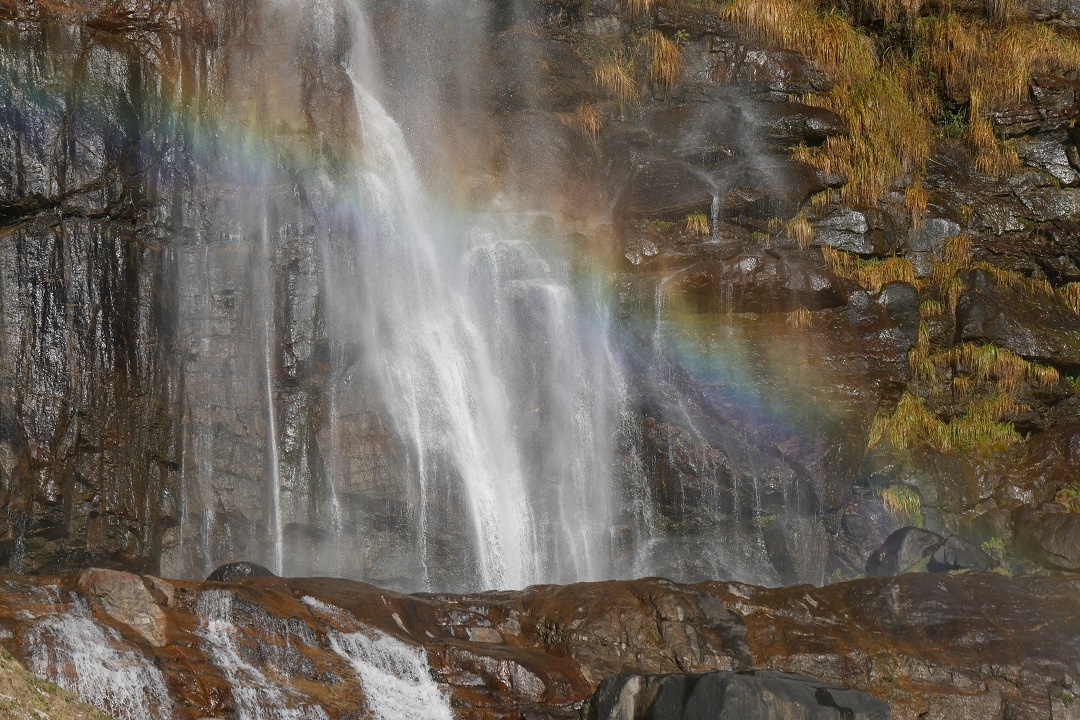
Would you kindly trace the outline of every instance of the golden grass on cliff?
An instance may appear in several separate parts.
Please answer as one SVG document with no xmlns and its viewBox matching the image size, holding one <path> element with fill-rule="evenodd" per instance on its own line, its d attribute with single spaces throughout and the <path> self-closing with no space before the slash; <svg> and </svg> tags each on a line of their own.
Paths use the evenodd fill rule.
<svg viewBox="0 0 1080 720">
<path fill-rule="evenodd" d="M 920 343 L 913 348 L 909 352 L 908 358 L 914 381 L 925 383 L 931 387 L 937 385 L 937 368 L 933 358 L 930 354 L 928 346 Z"/>
<path fill-rule="evenodd" d="M 1044 278 L 1027 277 L 1015 271 L 986 262 L 980 262 L 971 266 L 975 269 L 981 270 L 990 276 L 997 285 L 1017 293 L 1039 296 L 1049 299 L 1055 297 L 1055 292 L 1049 281 Z"/>
<path fill-rule="evenodd" d="M 1005 21 L 1017 15 L 1016 0 L 986 0 L 986 7 L 988 15 L 996 21 Z"/>
<path fill-rule="evenodd" d="M 952 448 L 952 441 L 948 426 L 930 412 L 923 401 L 911 393 L 905 391 L 892 414 L 886 415 L 879 414 L 872 425 L 869 439 L 871 446 L 876 445 L 886 438 L 895 449 L 907 449 L 922 445 L 929 445 L 945 453 Z"/>
<path fill-rule="evenodd" d="M 923 186 L 920 178 L 915 178 L 905 191 L 905 205 L 910 213 L 913 221 L 916 225 L 918 221 L 925 213 L 929 198 L 929 194 Z"/>
<path fill-rule="evenodd" d="M 655 29 L 649 31 L 641 38 L 640 43 L 646 53 L 649 60 L 649 80 L 668 91 L 677 84 L 682 67 L 682 56 L 681 51 L 677 44 L 668 38 L 661 32 Z"/>
<path fill-rule="evenodd" d="M 1005 348 L 1000 348 L 993 344 L 962 343 L 945 352 L 943 359 L 952 364 L 957 373 L 971 376 L 980 385 L 992 385 L 998 390 L 1012 394 L 1019 389 L 1022 383 L 1026 382 L 1037 387 L 1046 389 L 1057 385 L 1060 380 L 1060 374 L 1055 368 L 1033 363 Z"/>
<path fill-rule="evenodd" d="M 638 100 L 638 90 L 634 75 L 634 68 L 633 59 L 623 54 L 619 53 L 599 61 L 594 68 L 594 80 L 600 91 L 611 97 L 620 105 L 625 107 L 633 105 Z"/>
<path fill-rule="evenodd" d="M 864 288 L 877 293 L 886 283 L 902 281 L 915 285 L 922 284 L 916 276 L 911 260 L 905 257 L 895 256 L 883 259 L 874 259 L 866 260 L 858 258 L 850 253 L 825 246 L 822 251 L 826 266 L 834 274 L 852 280 Z"/>
<path fill-rule="evenodd" d="M 960 233 L 946 239 L 940 259 L 935 260 L 931 274 L 931 278 L 934 283 L 941 285 L 954 276 L 961 270 L 970 266 L 972 255 L 972 241 L 965 233 Z"/>
<path fill-rule="evenodd" d="M 945 304 L 937 300 L 929 299 L 921 302 L 919 308 L 920 316 L 924 318 L 932 318 L 945 316 Z"/>
<path fill-rule="evenodd" d="M 920 107 L 919 95 L 909 86 L 914 76 L 904 66 L 890 63 L 881 70 L 846 85 L 838 84 L 825 96 L 805 98 L 808 103 L 823 106 L 841 115 L 850 129 L 846 134 L 829 138 L 821 148 L 810 153 L 813 164 L 823 170 L 846 177 L 848 181 L 841 190 L 841 197 L 851 204 L 874 205 L 891 187 L 909 175 L 920 171 L 929 155 L 931 127 L 926 114 Z M 919 192 L 916 188 L 911 201 L 919 202 Z"/>
<path fill-rule="evenodd" d="M 627 16 L 633 19 L 640 18 L 648 15 L 651 11 L 654 5 L 654 0 L 626 0 L 625 11 Z"/>
<path fill-rule="evenodd" d="M 1061 379 L 1060 373 L 1055 368 L 1032 363 L 1028 373 L 1029 379 L 1037 386 L 1044 389 L 1049 389 L 1057 385 Z"/>
<path fill-rule="evenodd" d="M 881 500 L 887 512 L 894 518 L 911 518 L 921 511 L 921 500 L 916 491 L 903 484 L 893 484 L 887 487 L 878 489 L 876 493 Z"/>
<path fill-rule="evenodd" d="M 965 284 L 958 276 L 953 276 L 948 278 L 940 283 L 940 292 L 945 298 L 947 306 L 951 313 L 955 313 L 958 305 L 959 299 L 965 289 Z"/>
<path fill-rule="evenodd" d="M 838 12 L 822 12 L 815 0 L 732 0 L 721 8 L 719 14 L 751 39 L 802 53 L 829 72 L 846 78 L 863 77 L 870 75 L 876 65 L 871 40 L 857 30 Z"/>
<path fill-rule="evenodd" d="M 903 18 L 910 18 L 918 15 L 923 5 L 923 0 L 867 0 L 867 4 L 880 14 L 885 24 L 889 25 Z"/>
<path fill-rule="evenodd" d="M 684 225 L 687 231 L 700 236 L 707 237 L 711 235 L 711 230 L 709 218 L 703 212 L 695 212 L 686 216 L 684 220 Z"/>
<path fill-rule="evenodd" d="M 1058 294 L 1063 303 L 1075 313 L 1080 315 L 1080 282 L 1075 283 L 1070 283 L 1058 289 Z"/>
<path fill-rule="evenodd" d="M 974 157 L 974 165 L 979 172 L 992 177 L 1000 177 L 1020 167 L 1020 162 L 1014 144 L 997 137 L 990 121 L 983 112 L 981 95 L 978 91 L 972 90 L 969 102 L 969 122 L 965 139 Z"/>
<path fill-rule="evenodd" d="M 954 397 L 959 400 L 963 401 L 968 399 L 973 395 L 975 388 L 975 384 L 972 378 L 966 375 L 956 375 L 952 378 L 951 385 Z"/>
<path fill-rule="evenodd" d="M 572 113 L 558 113 L 560 121 L 595 143 L 604 124 L 604 114 L 594 103 L 582 102 Z"/>
<path fill-rule="evenodd" d="M 800 249 L 807 249 L 810 245 L 813 239 L 813 228 L 803 212 L 800 212 L 787 224 L 786 229 L 788 236 L 794 239 Z"/>
<path fill-rule="evenodd" d="M 1022 440 L 1012 424 L 1001 420 L 1026 408 L 1004 393 L 996 393 L 986 398 L 970 403 L 965 414 L 953 420 L 948 426 L 953 446 L 959 450 L 979 452 L 987 452 L 1003 449 Z"/>
</svg>

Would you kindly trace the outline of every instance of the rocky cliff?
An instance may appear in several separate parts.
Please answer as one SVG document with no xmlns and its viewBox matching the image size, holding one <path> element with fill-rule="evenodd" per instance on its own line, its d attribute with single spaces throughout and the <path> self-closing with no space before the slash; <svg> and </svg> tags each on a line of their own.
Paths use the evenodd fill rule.
<svg viewBox="0 0 1080 720">
<path fill-rule="evenodd" d="M 5 641 L 30 668 L 124 719 L 221 717 L 316 718 L 403 717 L 512 718 L 576 718 L 583 702 L 605 677 L 619 673 L 696 673 L 770 668 L 816 676 L 818 689 L 833 683 L 837 703 L 856 701 L 839 688 L 857 688 L 890 705 L 893 719 L 1077 718 L 1080 601 L 1076 581 L 1062 578 L 1007 578 L 997 574 L 927 575 L 768 590 L 730 583 L 675 584 L 661 580 L 536 587 L 522 591 L 471 595 L 401 595 L 342 580 L 254 578 L 229 582 L 175 582 L 105 570 L 89 570 L 68 579 L 5 577 L 0 592 L 0 619 Z M 862 699 L 856 707 L 880 717 L 881 704 Z"/>
<path fill-rule="evenodd" d="M 1012 570 L 1073 571 L 1080 568 L 1077 374 L 1080 370 L 1075 122 L 1077 69 L 1074 18 L 1063 5 L 871 3 L 857 12 L 843 4 L 779 2 L 771 15 L 717 3 L 522 3 L 485 9 L 478 86 L 432 107 L 448 114 L 446 137 L 429 138 L 433 175 L 454 172 L 454 200 L 480 204 L 510 197 L 532 231 L 557 237 L 581 275 L 599 276 L 611 296 L 632 409 L 617 439 L 626 503 L 611 540 L 623 575 L 653 572 L 689 580 L 738 576 L 774 584 L 855 576 L 890 534 L 909 524 L 963 538 Z M 274 457 L 282 529 L 294 571 L 345 575 L 361 557 L 366 579 L 408 588 L 418 500 L 399 491 L 409 458 L 377 398 L 353 371 L 365 349 L 335 336 L 330 279 L 348 266 L 337 251 L 351 230 L 335 211 L 354 128 L 352 89 L 341 62 L 351 44 L 346 22 L 329 38 L 265 3 L 0 3 L 3 135 L 0 157 L 2 347 L 0 545 L 6 567 L 21 572 L 64 572 L 89 564 L 200 577 L 220 560 L 265 557 L 275 519 L 266 498 L 269 457 Z M 459 562 L 461 497 L 425 498 L 424 512 L 442 520 L 431 565 L 446 569 Z M 422 16 L 407 4 L 375 3 L 371 9 L 382 45 Z M 418 56 L 447 38 L 434 26 L 416 35 Z M 452 587 L 455 573 L 445 569 L 434 584 Z"/>
</svg>

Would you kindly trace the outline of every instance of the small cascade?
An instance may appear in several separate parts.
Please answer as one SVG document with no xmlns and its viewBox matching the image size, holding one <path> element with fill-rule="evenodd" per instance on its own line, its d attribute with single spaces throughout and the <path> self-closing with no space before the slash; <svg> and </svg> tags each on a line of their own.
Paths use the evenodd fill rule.
<svg viewBox="0 0 1080 720">
<path fill-rule="evenodd" d="M 53 612 L 38 619 L 22 639 L 27 655 L 27 666 L 30 671 L 77 695 L 80 699 L 101 709 L 119 720 L 165 720 L 174 717 L 175 708 L 161 671 L 135 647 L 127 644 L 115 630 L 96 623 L 82 598 L 64 602 L 57 593 Z"/>
<path fill-rule="evenodd" d="M 715 243 L 719 241 L 719 230 L 721 218 L 721 202 L 719 194 L 713 194 L 710 206 L 710 241 Z"/>
<path fill-rule="evenodd" d="M 239 631 L 234 622 L 234 595 L 226 590 L 210 590 L 200 593 L 197 603 L 197 613 L 205 622 L 199 633 L 204 642 L 204 646 L 215 665 L 219 667 L 228 683 L 237 709 L 236 720 L 330 720 L 322 708 L 291 697 L 291 693 L 244 657 L 238 641 Z M 269 669 L 269 662 L 263 668 Z"/>
<path fill-rule="evenodd" d="M 267 413 L 268 482 L 270 490 L 273 550 L 273 559 L 275 574 L 283 574 L 284 553 L 283 548 L 283 532 L 280 463 L 279 455 L 274 386 L 273 359 L 275 357 L 273 343 L 273 296 L 270 289 L 274 286 L 271 276 L 271 250 L 269 222 L 264 214 L 261 237 L 265 280 L 262 301 L 265 381 Z"/>
<path fill-rule="evenodd" d="M 446 695 L 432 678 L 432 671 L 423 648 L 406 644 L 373 628 L 365 627 L 340 609 L 310 597 L 303 597 L 303 601 L 316 615 L 326 619 L 335 626 L 347 626 L 351 631 L 331 630 L 328 634 L 332 649 L 351 665 L 361 680 L 370 713 L 373 720 L 453 720 L 453 713 Z"/>
</svg>

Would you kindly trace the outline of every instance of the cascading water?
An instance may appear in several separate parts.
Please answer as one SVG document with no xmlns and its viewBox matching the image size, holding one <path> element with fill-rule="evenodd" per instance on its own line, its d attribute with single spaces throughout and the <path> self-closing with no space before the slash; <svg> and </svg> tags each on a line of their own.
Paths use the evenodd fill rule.
<svg viewBox="0 0 1080 720">
<path fill-rule="evenodd" d="M 86 701 L 107 711 L 119 720 L 161 720 L 173 716 L 174 706 L 161 671 L 146 658 L 139 649 L 126 643 L 116 631 L 95 622 L 85 602 L 80 599 L 63 601 L 58 590 L 50 613 L 36 620 L 22 641 L 27 653 L 27 668 L 37 675 L 47 678 Z"/>
<path fill-rule="evenodd" d="M 270 658 L 264 658 L 261 669 L 245 658 L 240 646 L 243 641 L 234 619 L 234 595 L 227 590 L 210 590 L 200 594 L 197 603 L 197 612 L 204 621 L 201 634 L 211 659 L 221 670 L 229 685 L 229 689 L 235 703 L 237 720 L 329 720 L 326 712 L 320 707 L 303 702 L 291 696 L 278 679 L 270 679 L 264 671 L 273 666 Z"/>
<path fill-rule="evenodd" d="M 301 599 L 315 615 L 338 629 L 327 631 L 332 649 L 350 665 L 360 678 L 369 710 L 374 720 L 400 720 L 404 718 L 423 718 L 427 720 L 452 720 L 453 713 L 446 695 L 432 679 L 432 672 L 423 648 L 410 646 L 373 628 L 363 626 L 342 610 L 310 597 Z"/>
<path fill-rule="evenodd" d="M 222 561 L 255 560 L 281 573 L 346 576 L 401 590 L 472 590 L 663 573 L 682 580 L 697 576 L 665 561 L 669 538 L 700 534 L 732 548 L 705 554 L 742 556 L 744 528 L 769 517 L 745 473 L 716 472 L 713 465 L 654 458 L 661 435 L 645 433 L 641 422 L 653 412 L 694 435 L 688 442 L 716 448 L 725 444 L 679 354 L 686 348 L 682 296 L 695 281 L 693 268 L 658 275 L 652 327 L 623 320 L 627 303 L 604 266 L 606 257 L 568 239 L 533 209 L 544 205 L 512 190 L 469 196 L 467 187 L 482 171 L 471 165 L 456 174 L 454 148 L 462 161 L 477 164 L 470 134 L 496 133 L 504 143 L 522 142 L 520 126 L 489 117 L 493 79 L 482 71 L 495 43 L 529 43 L 493 2 L 321 0 L 309 8 L 278 0 L 265 3 L 257 76 L 237 101 L 244 123 L 273 127 L 257 137 L 245 124 L 243 142 L 210 163 L 214 174 L 239 188 L 235 204 L 219 207 L 178 246 L 179 331 L 185 366 L 184 488 L 177 540 L 166 542 L 163 573 L 202 577 Z M 675 497 L 654 474 L 661 470 L 682 483 L 684 470 L 698 479 L 701 498 Z M 729 361 L 724 347 L 684 353 L 699 366 Z M 300 134 L 321 150 L 316 158 L 281 147 Z M 771 578 L 714 562 L 708 571 L 749 580 Z M 661 248 L 650 240 L 635 262 L 657 262 Z M 709 432 L 698 432 L 682 404 L 685 398 Z M 525 88 L 532 69 L 507 70 Z M 757 541 L 752 564 L 772 562 Z M 312 106 L 293 107 L 318 92 L 329 93 Z M 415 47 L 398 42 L 405 29 L 417 35 Z M 329 105 L 338 113 L 332 119 L 309 110 Z M 715 242 L 720 208 L 715 205 L 711 224 Z"/>
<path fill-rule="evenodd" d="M 430 496 L 460 482 L 472 527 L 474 581 L 481 587 L 516 587 L 543 580 L 597 577 L 590 570 L 609 554 L 604 544 L 609 515 L 603 473 L 607 378 L 577 335 L 573 292 L 527 243 L 509 242 L 482 228 L 454 225 L 432 213 L 401 131 L 373 93 L 374 77 L 367 58 L 351 66 L 362 138 L 359 162 L 357 236 L 360 297 L 356 326 L 366 340 L 369 367 L 379 380 L 382 398 L 397 429 L 409 444 L 420 508 L 426 508 Z M 554 565 L 546 559 L 562 555 L 564 562 Z M 420 535 L 428 533 L 422 513 Z"/>
</svg>

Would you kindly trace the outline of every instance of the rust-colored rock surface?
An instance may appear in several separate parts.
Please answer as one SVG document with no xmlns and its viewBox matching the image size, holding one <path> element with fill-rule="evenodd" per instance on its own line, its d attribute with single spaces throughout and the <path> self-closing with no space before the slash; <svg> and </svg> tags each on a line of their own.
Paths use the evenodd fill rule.
<svg viewBox="0 0 1080 720">
<path fill-rule="evenodd" d="M 730 582 L 678 585 L 661 579 L 528 588 L 523 591 L 469 595 L 401 595 L 356 582 L 327 579 L 252 578 L 229 583 L 168 581 L 171 597 L 160 590 L 165 582 L 152 577 L 143 580 L 166 618 L 166 644 L 156 648 L 134 627 L 110 615 L 98 596 L 81 590 L 78 579 L 5 577 L 0 588 L 0 627 L 4 642 L 29 667 L 93 697 L 106 707 L 117 698 L 138 697 L 163 718 L 231 717 L 251 698 L 269 699 L 311 717 L 360 718 L 378 694 L 339 651 L 348 632 L 423 651 L 430 670 L 460 718 L 573 718 L 604 677 L 617 673 L 699 673 L 714 670 L 770 669 L 811 675 L 832 684 L 863 690 L 890 704 L 894 718 L 972 719 L 1073 718 L 1077 710 L 1071 699 L 1080 693 L 1080 580 L 974 574 L 915 575 L 769 590 Z M 82 650 L 72 645 L 94 628 L 104 637 L 98 666 L 109 668 L 122 659 L 129 681 L 123 693 L 100 693 L 103 674 L 70 665 Z"/>
</svg>

